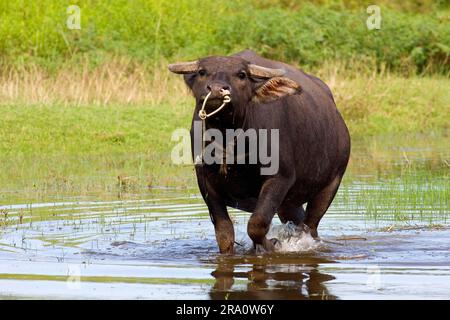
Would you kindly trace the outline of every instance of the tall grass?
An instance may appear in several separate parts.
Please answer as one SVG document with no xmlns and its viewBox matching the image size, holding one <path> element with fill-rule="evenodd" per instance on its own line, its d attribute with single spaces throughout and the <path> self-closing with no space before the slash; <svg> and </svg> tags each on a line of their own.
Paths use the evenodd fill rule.
<svg viewBox="0 0 450 320">
<path fill-rule="evenodd" d="M 92 69 L 87 61 L 80 67 L 68 65 L 53 73 L 37 66 L 4 69 L 0 74 L 0 105 L 8 106 L 1 109 L 4 118 L 3 131 L 16 130 L 15 124 L 8 122 L 8 116 L 12 114 L 33 117 L 36 109 L 28 108 L 18 113 L 10 113 L 15 109 L 25 105 L 34 106 L 105 106 L 111 110 L 116 110 L 130 104 L 135 107 L 124 111 L 131 114 L 150 108 L 157 117 L 153 121 L 171 121 L 158 116 L 165 114 L 186 119 L 190 117 L 193 106 L 193 101 L 181 77 L 168 73 L 165 63 L 154 67 L 134 62 L 128 59 L 115 58 Z M 413 76 L 407 78 L 386 71 L 381 73 L 367 65 L 354 60 L 351 69 L 344 63 L 333 61 L 311 71 L 327 83 L 334 94 L 337 105 L 349 126 L 353 136 L 362 136 L 411 131 L 415 132 L 444 131 L 448 130 L 448 121 L 444 115 L 450 113 L 450 93 L 448 89 L 450 80 L 442 76 L 423 77 Z M 70 111 L 62 121 L 70 121 Z M 57 116 L 60 111 L 50 108 Z"/>
<path fill-rule="evenodd" d="M 12 0 L 0 2 L 0 55 L 3 65 L 26 65 L 36 63 L 50 70 L 57 70 L 62 64 L 71 63 L 82 66 L 85 58 L 93 65 L 104 63 L 113 56 L 123 56 L 149 65 L 159 64 L 161 60 L 186 59 L 213 54 L 226 54 L 246 48 L 251 48 L 269 57 L 298 63 L 306 67 L 316 67 L 329 60 L 374 60 L 377 66 L 383 66 L 399 72 L 446 73 L 450 72 L 450 34 L 449 9 L 444 2 L 436 4 L 426 0 L 413 1 L 417 5 L 408 5 L 401 1 L 381 1 L 382 24 L 380 30 L 368 30 L 366 25 L 368 1 L 311 1 L 300 4 L 296 1 L 284 0 L 247 1 L 234 0 L 223 2 L 192 0 L 168 1 L 133 0 L 97 1 L 82 0 L 75 2 L 81 9 L 81 30 L 69 30 L 66 26 L 68 1 L 58 0 L 24 1 Z"/>
<path fill-rule="evenodd" d="M 0 104 L 12 103 L 49 105 L 53 104 L 82 105 L 92 104 L 96 105 L 119 104 L 141 104 L 148 103 L 155 104 L 165 103 L 176 104 L 187 103 L 187 89 L 183 84 L 182 77 L 176 77 L 169 73 L 165 63 L 152 67 L 142 64 L 138 64 L 124 57 L 112 58 L 92 69 L 88 60 L 77 66 L 71 64 L 63 66 L 53 73 L 35 64 L 31 64 L 24 67 L 6 67 L 0 73 Z"/>
</svg>

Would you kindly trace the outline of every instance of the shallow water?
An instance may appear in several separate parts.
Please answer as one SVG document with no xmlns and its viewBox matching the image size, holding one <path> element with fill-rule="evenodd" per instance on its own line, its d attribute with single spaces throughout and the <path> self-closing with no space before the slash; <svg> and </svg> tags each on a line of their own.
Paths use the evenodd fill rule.
<svg viewBox="0 0 450 320">
<path fill-rule="evenodd" d="M 446 221 L 401 222 L 390 219 L 369 220 L 362 214 L 348 211 L 337 201 L 325 216 L 320 227 L 321 241 L 315 241 L 307 234 L 300 233 L 291 226 L 282 226 L 276 218 L 270 232 L 282 242 L 278 253 L 257 255 L 251 252 L 251 244 L 246 234 L 246 224 L 249 214 L 235 210 L 231 211 L 236 226 L 237 254 L 232 256 L 220 256 L 217 252 L 213 228 L 203 201 L 194 193 L 163 190 L 147 197 L 140 196 L 126 200 L 97 201 L 87 198 L 72 198 L 65 201 L 3 206 L 0 209 L 9 209 L 6 223 L 0 230 L 0 298 L 113 298 L 134 299 L 138 298 L 185 299 L 381 299 L 450 298 L 450 229 Z"/>
<path fill-rule="evenodd" d="M 383 139 L 354 143 L 349 169 L 337 195 L 319 227 L 320 242 L 290 225 L 282 225 L 275 216 L 269 235 L 280 240 L 278 251 L 271 254 L 255 254 L 246 232 L 249 214 L 236 210 L 230 210 L 236 229 L 236 254 L 232 256 L 219 255 L 209 215 L 197 189 L 155 188 L 134 192 L 109 185 L 106 192 L 78 192 L 66 193 L 58 189 L 36 188 L 38 192 L 29 194 L 21 185 L 0 192 L 0 298 L 99 299 L 337 299 L 450 299 L 450 181 L 449 176 L 450 150 L 447 137 L 416 137 L 412 139 Z M 102 176 L 117 177 L 115 172 L 106 171 Z M 186 176 L 192 175 L 192 169 L 187 169 Z"/>
</svg>

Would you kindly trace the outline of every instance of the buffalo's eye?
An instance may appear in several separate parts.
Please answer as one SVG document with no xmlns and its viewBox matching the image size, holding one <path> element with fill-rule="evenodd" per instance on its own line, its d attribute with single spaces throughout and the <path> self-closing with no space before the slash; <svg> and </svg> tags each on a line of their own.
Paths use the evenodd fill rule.
<svg viewBox="0 0 450 320">
<path fill-rule="evenodd" d="M 201 68 L 198 72 L 199 75 L 201 76 L 205 76 L 206 74 L 206 70 L 202 69 Z"/>
<path fill-rule="evenodd" d="M 238 78 L 243 79 L 245 79 L 247 75 L 246 74 L 246 73 L 242 71 L 237 74 Z"/>
</svg>

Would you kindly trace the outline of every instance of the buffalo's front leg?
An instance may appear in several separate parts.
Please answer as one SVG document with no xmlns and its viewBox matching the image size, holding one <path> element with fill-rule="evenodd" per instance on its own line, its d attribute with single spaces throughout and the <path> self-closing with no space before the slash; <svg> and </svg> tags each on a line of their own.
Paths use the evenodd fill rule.
<svg viewBox="0 0 450 320">
<path fill-rule="evenodd" d="M 200 189 L 209 211 L 210 217 L 215 229 L 216 239 L 219 247 L 220 253 L 232 254 L 234 251 L 234 245 L 235 237 L 233 224 L 229 216 L 225 202 L 215 188 L 206 179 L 202 181 L 205 183 L 200 185 Z"/>
<path fill-rule="evenodd" d="M 274 251 L 274 242 L 266 238 L 267 233 L 274 215 L 284 199 L 292 183 L 290 179 L 278 177 L 274 177 L 269 179 L 264 183 L 260 192 L 255 210 L 249 220 L 247 229 L 249 237 L 252 239 L 256 249 L 260 246 L 267 251 Z"/>
<path fill-rule="evenodd" d="M 220 253 L 224 254 L 230 254 L 234 253 L 234 243 L 235 239 L 234 230 L 233 224 L 228 214 L 225 204 L 220 203 L 215 201 L 207 201 L 207 204 L 212 221 L 214 225 L 216 238 L 219 247 Z"/>
<path fill-rule="evenodd" d="M 222 196 L 223 192 L 220 188 L 214 176 L 210 174 L 210 173 L 205 165 L 196 165 L 195 170 L 196 168 L 197 179 L 200 191 L 206 204 L 207 205 L 211 220 L 214 226 L 215 230 L 216 239 L 219 247 L 220 253 L 230 254 L 234 253 L 234 245 L 235 237 L 233 224 L 228 214 L 226 204 Z"/>
</svg>

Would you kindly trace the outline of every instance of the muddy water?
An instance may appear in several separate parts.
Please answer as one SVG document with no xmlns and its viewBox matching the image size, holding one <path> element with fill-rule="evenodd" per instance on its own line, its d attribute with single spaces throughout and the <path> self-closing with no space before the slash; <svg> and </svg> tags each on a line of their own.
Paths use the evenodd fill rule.
<svg viewBox="0 0 450 320">
<path fill-rule="evenodd" d="M 0 206 L 8 211 L 0 230 L 0 298 L 29 298 L 186 299 L 414 299 L 450 299 L 450 228 L 445 218 L 434 218 L 433 222 L 417 220 L 401 221 L 389 218 L 367 219 L 363 212 L 348 209 L 348 201 L 337 200 L 329 210 L 320 227 L 321 241 L 314 241 L 309 235 L 300 232 L 290 225 L 282 226 L 276 218 L 270 232 L 282 242 L 277 253 L 258 255 L 253 253 L 251 244 L 246 234 L 247 213 L 231 210 L 236 229 L 237 254 L 232 256 L 218 256 L 212 225 L 206 208 L 194 189 L 190 192 L 165 189 L 142 196 L 131 196 L 124 200 L 112 200 L 97 201 L 98 197 L 68 198 L 40 203 L 7 205 Z M 358 191 L 358 183 L 349 189 Z"/>
</svg>

